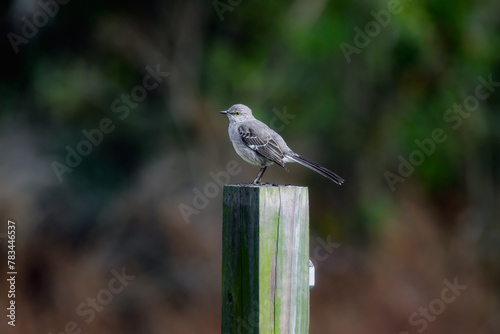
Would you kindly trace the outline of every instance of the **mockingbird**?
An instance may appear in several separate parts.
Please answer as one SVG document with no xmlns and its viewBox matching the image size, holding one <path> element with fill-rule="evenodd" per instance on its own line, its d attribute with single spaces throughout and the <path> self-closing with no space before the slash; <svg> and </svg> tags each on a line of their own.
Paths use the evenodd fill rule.
<svg viewBox="0 0 500 334">
<path fill-rule="evenodd" d="M 293 152 L 287 145 L 281 136 L 265 124 L 255 118 L 252 114 L 251 109 L 241 104 L 237 104 L 224 111 L 219 112 L 227 115 L 230 121 L 228 130 L 230 139 L 238 155 L 244 160 L 252 164 L 262 166 L 252 184 L 258 184 L 266 169 L 270 165 L 275 163 L 288 171 L 285 164 L 295 162 L 311 169 L 338 184 L 342 184 L 344 180 L 336 174 L 329 170 Z"/>
</svg>

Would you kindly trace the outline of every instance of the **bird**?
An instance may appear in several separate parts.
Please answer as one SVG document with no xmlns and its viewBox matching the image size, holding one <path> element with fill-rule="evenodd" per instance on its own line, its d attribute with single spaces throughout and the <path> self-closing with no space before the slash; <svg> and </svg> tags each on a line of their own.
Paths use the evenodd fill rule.
<svg viewBox="0 0 500 334">
<path fill-rule="evenodd" d="M 298 163 L 318 173 L 339 185 L 345 181 L 335 173 L 300 155 L 291 150 L 281 136 L 265 124 L 254 117 L 250 108 L 242 104 L 235 104 L 228 109 L 220 112 L 222 114 L 226 114 L 229 120 L 229 125 L 228 129 L 229 137 L 237 154 L 245 161 L 251 164 L 262 166 L 257 175 L 251 184 L 258 185 L 267 167 L 274 163 L 281 167 L 287 171 L 286 163 Z"/>
</svg>

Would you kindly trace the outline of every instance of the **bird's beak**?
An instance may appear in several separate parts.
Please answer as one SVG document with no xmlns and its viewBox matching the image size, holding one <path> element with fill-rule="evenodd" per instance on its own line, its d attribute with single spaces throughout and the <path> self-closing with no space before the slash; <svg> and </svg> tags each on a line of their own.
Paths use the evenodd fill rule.
<svg viewBox="0 0 500 334">
<path fill-rule="evenodd" d="M 227 114 L 227 110 L 225 111 L 220 111 L 220 114 Z"/>
</svg>

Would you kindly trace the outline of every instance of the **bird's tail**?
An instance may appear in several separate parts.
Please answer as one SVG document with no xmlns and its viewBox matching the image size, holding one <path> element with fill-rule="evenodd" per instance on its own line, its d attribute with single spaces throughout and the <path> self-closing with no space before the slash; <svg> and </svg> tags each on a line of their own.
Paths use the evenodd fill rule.
<svg viewBox="0 0 500 334">
<path fill-rule="evenodd" d="M 313 170 L 327 178 L 340 185 L 344 182 L 344 179 L 343 179 L 339 176 L 333 172 L 324 167 L 321 166 L 297 154 L 292 155 L 294 156 L 289 156 L 289 158 L 302 165 Z"/>
</svg>

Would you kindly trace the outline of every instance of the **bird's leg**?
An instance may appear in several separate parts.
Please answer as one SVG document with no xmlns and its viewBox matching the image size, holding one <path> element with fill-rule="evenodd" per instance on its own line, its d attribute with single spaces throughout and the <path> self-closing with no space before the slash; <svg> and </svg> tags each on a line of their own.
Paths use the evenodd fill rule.
<svg viewBox="0 0 500 334">
<path fill-rule="evenodd" d="M 264 173 L 267 167 L 268 166 L 263 165 L 259 171 L 256 177 L 252 183 L 253 184 L 259 184 L 260 182 L 260 180 Z"/>
</svg>

